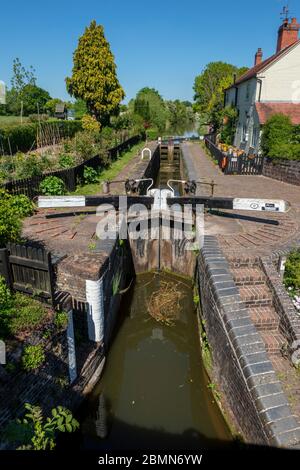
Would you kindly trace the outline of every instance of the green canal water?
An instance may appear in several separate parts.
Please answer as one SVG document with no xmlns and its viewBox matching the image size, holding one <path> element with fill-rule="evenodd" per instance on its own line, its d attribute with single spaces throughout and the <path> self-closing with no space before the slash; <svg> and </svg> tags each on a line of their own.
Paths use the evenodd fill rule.
<svg viewBox="0 0 300 470">
<path fill-rule="evenodd" d="M 196 313 L 194 308 L 192 287 L 189 281 L 170 275 L 149 273 L 137 277 L 134 286 L 124 299 L 119 314 L 119 323 L 109 351 L 103 375 L 101 379 L 82 407 L 79 414 L 81 425 L 79 444 L 82 449 L 104 450 L 123 449 L 185 449 L 216 448 L 227 444 L 233 440 L 208 386 L 208 381 L 202 362 Z M 147 308 L 150 295 L 158 289 L 162 281 L 173 282 L 182 293 L 179 314 L 174 326 L 167 326 L 158 322 L 149 315 Z"/>
</svg>

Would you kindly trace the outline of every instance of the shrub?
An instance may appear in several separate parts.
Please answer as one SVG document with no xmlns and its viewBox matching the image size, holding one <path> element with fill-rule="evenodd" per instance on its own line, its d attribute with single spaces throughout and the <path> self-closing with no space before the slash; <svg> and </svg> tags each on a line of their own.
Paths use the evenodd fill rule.
<svg viewBox="0 0 300 470">
<path fill-rule="evenodd" d="M 263 152 L 265 156 L 270 156 L 275 153 L 273 150 L 276 146 L 284 144 L 289 144 L 293 141 L 294 128 L 292 124 L 291 120 L 288 116 L 281 114 L 276 114 L 271 117 L 264 126 L 261 145 Z"/>
<path fill-rule="evenodd" d="M 82 122 L 82 126 L 84 130 L 92 132 L 99 132 L 101 127 L 99 122 L 95 119 L 95 117 L 88 115 L 84 115 L 81 120 Z"/>
<path fill-rule="evenodd" d="M 272 158 L 284 159 L 289 160 L 300 160 L 300 144 L 284 143 L 280 143 L 272 145 L 268 156 Z"/>
<path fill-rule="evenodd" d="M 65 184 L 63 180 L 55 176 L 47 176 L 40 184 L 40 189 L 41 193 L 47 196 L 64 195 L 66 191 Z"/>
<path fill-rule="evenodd" d="M 28 154 L 30 155 L 27 155 L 21 160 L 19 162 L 16 169 L 18 178 L 30 178 L 35 176 L 39 176 L 43 173 L 43 169 L 41 160 L 34 155 L 32 154 Z"/>
<path fill-rule="evenodd" d="M 151 129 L 147 129 L 146 134 L 148 140 L 156 140 L 159 136 L 160 133 L 158 129 L 154 128 L 149 128 Z"/>
<path fill-rule="evenodd" d="M 13 154 L 19 151 L 26 152 L 32 149 L 36 141 L 37 124 L 25 124 L 17 126 L 9 127 L 4 127 L 0 128 L 0 139 L 2 143 L 4 153 L 9 154 Z"/>
<path fill-rule="evenodd" d="M 35 123 L 36 122 L 47 121 L 49 118 L 48 114 L 32 114 L 28 116 L 28 120 Z"/>
<path fill-rule="evenodd" d="M 12 157 L 8 156 L 6 157 L 2 157 L 0 161 L 0 165 L 1 171 L 3 174 L 3 179 L 7 180 L 12 179 L 12 174 L 15 170 L 16 161 L 16 157 Z"/>
<path fill-rule="evenodd" d="M 15 242 L 19 240 L 21 235 L 22 218 L 31 214 L 33 210 L 33 205 L 26 196 L 22 195 L 18 196 L 14 196 L 10 195 L 7 191 L 0 189 L 0 247 L 4 246 L 9 242 Z"/>
<path fill-rule="evenodd" d="M 298 126 L 294 126 L 294 132 L 293 143 L 298 144 L 300 144 L 300 125 L 296 125 Z"/>
<path fill-rule="evenodd" d="M 43 173 L 47 171 L 48 171 L 52 170 L 55 164 L 53 160 L 48 157 L 50 156 L 46 154 L 42 154 L 42 155 L 38 157 L 40 161 L 41 166 Z"/>
<path fill-rule="evenodd" d="M 55 316 L 54 322 L 55 326 L 59 329 L 64 329 L 67 327 L 68 323 L 68 314 L 65 312 L 57 312 Z"/>
<path fill-rule="evenodd" d="M 285 268 L 284 279 L 284 283 L 287 288 L 291 287 L 293 289 L 299 290 L 300 288 L 300 250 L 296 250 L 291 252 L 287 260 Z"/>
<path fill-rule="evenodd" d="M 73 432 L 79 428 L 79 424 L 73 417 L 71 411 L 66 408 L 59 406 L 51 410 L 51 417 L 44 418 L 42 410 L 39 406 L 34 406 L 28 403 L 25 403 L 26 414 L 23 419 L 10 422 L 5 431 L 4 437 L 11 443 L 17 444 L 19 446 L 16 450 L 31 450 L 40 451 L 53 450 L 56 446 L 56 435 L 58 432 L 69 433 Z"/>
<path fill-rule="evenodd" d="M 78 132 L 74 139 L 73 144 L 73 149 L 78 156 L 85 160 L 92 157 L 97 154 L 97 147 L 95 143 L 95 137 L 94 133 L 87 131 L 81 131 L 83 132 Z"/>
<path fill-rule="evenodd" d="M 37 132 L 39 127 L 43 128 L 50 125 L 46 120 L 46 122 L 26 124 L 8 127 L 4 126 L 0 126 L 0 135 L 1 147 L 4 153 L 8 155 L 13 154 L 19 151 L 23 152 L 27 152 L 35 148 L 36 148 Z M 56 134 L 66 138 L 69 137 L 69 138 L 73 137 L 76 133 L 82 129 L 81 121 L 61 121 L 52 121 L 51 125 L 55 126 Z"/>
<path fill-rule="evenodd" d="M 12 335 L 25 331 L 31 331 L 33 330 L 44 321 L 47 316 L 47 311 L 45 307 L 39 302 L 31 298 L 19 293 L 16 293 L 13 299 L 13 306 L 8 313 L 9 317 L 9 330 Z"/>
<path fill-rule="evenodd" d="M 86 184 L 90 184 L 97 183 L 98 181 L 98 175 L 97 171 L 93 168 L 88 166 L 85 166 L 84 169 L 84 175 L 83 173 L 84 183 Z"/>
<path fill-rule="evenodd" d="M 38 368 L 43 364 L 45 360 L 45 356 L 44 349 L 42 345 L 31 345 L 25 347 L 24 350 L 22 357 L 22 368 L 26 371 L 30 371 L 34 370 Z"/>
<path fill-rule="evenodd" d="M 235 133 L 236 127 L 236 122 L 238 115 L 236 108 L 227 106 L 222 112 L 223 122 L 221 133 L 221 142 L 222 142 L 228 145 L 232 145 L 234 140 Z"/>
<path fill-rule="evenodd" d="M 29 216 L 32 215 L 34 209 L 34 205 L 30 199 L 27 196 L 23 195 L 19 195 L 15 196 L 11 196 L 11 205 L 15 212 L 19 217 L 24 218 Z"/>
<path fill-rule="evenodd" d="M 13 294 L 8 290 L 2 278 L 0 285 L 0 334 L 3 338 L 13 336 L 25 332 L 33 331 L 43 323 L 47 316 L 47 309 L 39 302 L 31 298 L 20 293 Z"/>
<path fill-rule="evenodd" d="M 10 307 L 12 303 L 12 296 L 11 292 L 6 283 L 5 279 L 1 276 L 0 277 L 0 310 L 2 310 L 2 311 Z"/>
<path fill-rule="evenodd" d="M 75 161 L 73 156 L 64 154 L 61 154 L 59 157 L 59 163 L 60 167 L 64 169 L 66 168 L 70 168 L 74 166 L 75 166 Z"/>
</svg>

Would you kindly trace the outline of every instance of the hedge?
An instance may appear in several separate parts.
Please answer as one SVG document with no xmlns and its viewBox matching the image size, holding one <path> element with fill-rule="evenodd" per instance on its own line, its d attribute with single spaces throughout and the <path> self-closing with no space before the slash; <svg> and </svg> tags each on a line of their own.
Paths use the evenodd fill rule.
<svg viewBox="0 0 300 470">
<path fill-rule="evenodd" d="M 300 144 L 292 143 L 281 143 L 277 144 L 275 143 L 271 148 L 268 155 L 269 158 L 282 160 L 288 160 L 299 161 L 300 159 Z"/>
<path fill-rule="evenodd" d="M 37 135 L 38 127 L 41 126 L 42 131 L 53 127 L 58 133 L 64 137 L 73 137 L 78 131 L 82 130 L 81 121 L 69 121 L 57 120 L 55 121 L 47 121 L 39 123 L 32 123 L 9 127 L 0 127 L 0 153 L 9 155 L 14 154 L 19 151 L 23 152 L 27 152 L 36 148 Z"/>
</svg>

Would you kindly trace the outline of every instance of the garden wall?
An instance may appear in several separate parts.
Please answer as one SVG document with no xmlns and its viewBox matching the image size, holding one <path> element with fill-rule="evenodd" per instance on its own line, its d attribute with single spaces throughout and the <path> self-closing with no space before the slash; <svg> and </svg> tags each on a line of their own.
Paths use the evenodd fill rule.
<svg viewBox="0 0 300 470">
<path fill-rule="evenodd" d="M 282 388 L 267 354 L 260 334 L 255 327 L 248 311 L 242 301 L 238 290 L 233 280 L 228 263 L 214 237 L 205 237 L 205 242 L 198 259 L 198 281 L 201 305 L 201 314 L 212 356 L 215 377 L 223 392 L 241 433 L 248 442 L 256 444 L 289 447 L 300 445 L 300 429 L 294 417 Z"/>
<path fill-rule="evenodd" d="M 300 161 L 284 160 L 265 158 L 263 166 L 263 175 L 280 181 L 295 185 L 300 185 Z"/>
</svg>

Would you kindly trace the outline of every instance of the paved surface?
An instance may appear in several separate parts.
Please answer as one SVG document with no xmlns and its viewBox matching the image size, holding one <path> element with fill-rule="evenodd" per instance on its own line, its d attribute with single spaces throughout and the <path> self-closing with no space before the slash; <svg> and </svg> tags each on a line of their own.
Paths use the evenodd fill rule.
<svg viewBox="0 0 300 470">
<path fill-rule="evenodd" d="M 207 234 L 217 235 L 225 253 L 250 253 L 254 251 L 258 254 L 265 254 L 290 244 L 298 238 L 300 223 L 300 187 L 281 182 L 262 176 L 224 175 L 208 155 L 203 147 L 197 143 L 189 143 L 187 146 L 194 170 L 198 179 L 202 178 L 208 181 L 214 180 L 216 184 L 214 196 L 274 199 L 284 199 L 292 205 L 287 214 L 271 214 L 243 211 L 223 211 L 227 217 L 212 215 L 207 215 L 205 227 Z M 198 194 L 207 195 L 210 189 L 206 186 L 200 186 Z"/>
<path fill-rule="evenodd" d="M 85 208 L 79 207 L 70 209 L 41 209 L 32 217 L 25 220 L 23 227 L 23 236 L 41 243 L 46 246 L 48 250 L 61 255 L 72 255 L 75 253 L 89 253 L 93 252 L 96 239 L 96 232 L 97 224 L 100 220 L 99 216 L 92 213 L 96 211 L 95 207 Z M 149 163 L 149 158 L 141 159 L 141 150 L 121 171 L 115 179 L 118 180 L 137 179 L 142 177 Z M 125 190 L 124 183 L 118 183 L 111 186 L 110 194 L 115 194 L 126 195 Z M 157 146 L 154 142 L 147 145 L 153 152 Z M 100 186 L 98 195 L 103 195 Z"/>
<path fill-rule="evenodd" d="M 143 148 L 149 148 L 153 153 L 157 146 L 157 142 L 151 142 L 144 145 L 140 150 L 135 157 L 131 159 L 129 163 L 122 169 L 116 177 L 115 180 L 120 181 L 125 181 L 128 179 L 138 179 L 142 177 L 143 171 L 146 167 L 149 160 L 148 152 L 145 153 L 145 158 L 143 162 L 141 161 L 142 153 Z M 110 184 L 110 194 L 115 195 L 126 195 L 125 184 L 122 182 Z M 103 194 L 102 188 L 98 194 Z"/>
</svg>

